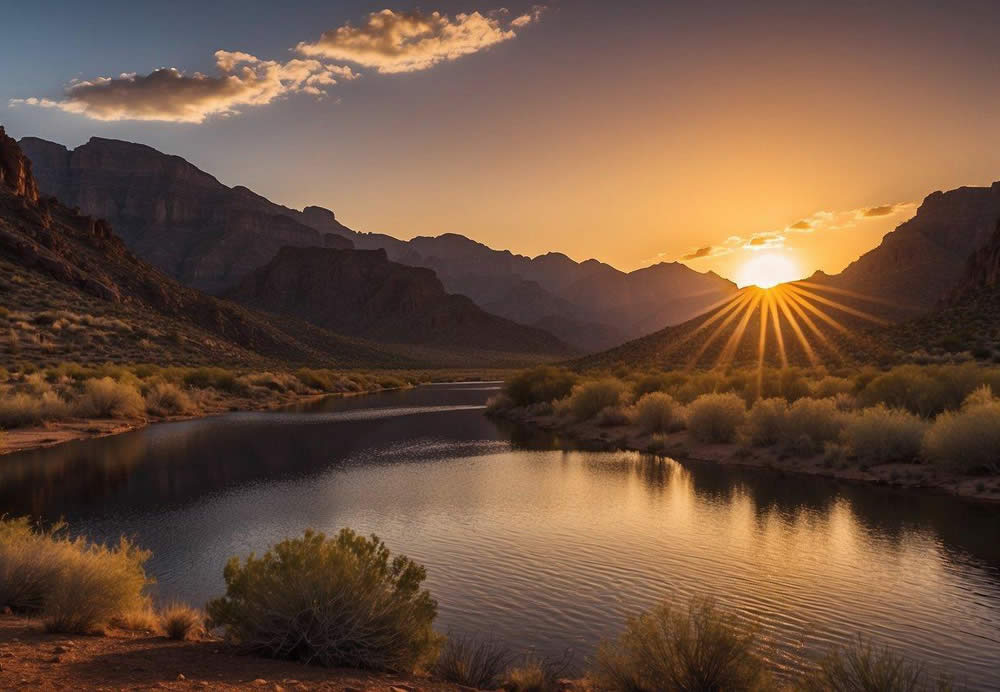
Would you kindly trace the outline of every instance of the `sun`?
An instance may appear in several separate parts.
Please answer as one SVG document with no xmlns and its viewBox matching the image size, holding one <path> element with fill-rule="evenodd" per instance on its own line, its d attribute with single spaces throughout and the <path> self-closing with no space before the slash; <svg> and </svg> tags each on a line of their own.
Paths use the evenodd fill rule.
<svg viewBox="0 0 1000 692">
<path fill-rule="evenodd" d="M 741 287 L 752 285 L 767 289 L 779 284 L 799 279 L 803 276 L 799 267 L 792 259 L 784 255 L 775 253 L 767 253 L 758 256 L 746 262 L 740 270 L 737 283 Z"/>
</svg>

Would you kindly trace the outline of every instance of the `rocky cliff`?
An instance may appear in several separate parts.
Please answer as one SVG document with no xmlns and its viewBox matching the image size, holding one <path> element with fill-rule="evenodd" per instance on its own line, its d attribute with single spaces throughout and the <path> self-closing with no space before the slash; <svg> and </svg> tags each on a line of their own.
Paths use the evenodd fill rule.
<svg viewBox="0 0 1000 692">
<path fill-rule="evenodd" d="M 487 313 L 464 296 L 450 295 L 432 270 L 404 265 L 389 260 L 384 250 L 345 250 L 285 247 L 266 265 L 253 272 L 228 294 L 230 298 L 253 308 L 296 317 L 337 332 L 397 344 L 414 344 L 515 353 L 566 355 L 570 352 L 566 346 L 546 332 L 521 325 Z"/>
</svg>

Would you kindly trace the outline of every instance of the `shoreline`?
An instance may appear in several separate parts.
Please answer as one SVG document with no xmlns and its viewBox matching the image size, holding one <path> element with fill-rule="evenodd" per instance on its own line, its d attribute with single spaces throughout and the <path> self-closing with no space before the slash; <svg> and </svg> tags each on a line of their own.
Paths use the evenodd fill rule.
<svg viewBox="0 0 1000 692">
<path fill-rule="evenodd" d="M 72 442 L 114 436 L 143 429 L 156 424 L 196 420 L 218 416 L 228 413 L 270 411 L 329 398 L 347 398 L 408 389 L 413 387 L 395 387 L 356 392 L 338 392 L 301 394 L 275 393 L 275 398 L 266 399 L 234 396 L 224 397 L 199 413 L 161 417 L 151 416 L 141 419 L 120 419 L 74 418 L 58 421 L 51 421 L 43 425 L 5 430 L 0 437 L 0 458 L 12 454 L 48 448 Z"/>
<path fill-rule="evenodd" d="M 556 441 L 557 447 L 601 451 L 631 451 L 668 457 L 679 462 L 707 463 L 733 467 L 826 478 L 833 481 L 890 488 L 907 492 L 954 496 L 962 500 L 988 505 L 1000 504 L 1000 475 L 969 476 L 948 472 L 924 463 L 903 463 L 867 464 L 855 461 L 839 465 L 826 463 L 822 453 L 806 457 L 800 457 L 784 454 L 774 447 L 748 447 L 735 443 L 705 443 L 694 440 L 686 431 L 655 435 L 641 432 L 636 424 L 600 426 L 593 422 L 565 423 L 554 415 L 532 415 L 523 410 L 512 409 L 504 412 L 487 414 L 491 417 L 517 425 L 529 431 L 557 435 L 563 438 Z"/>
</svg>

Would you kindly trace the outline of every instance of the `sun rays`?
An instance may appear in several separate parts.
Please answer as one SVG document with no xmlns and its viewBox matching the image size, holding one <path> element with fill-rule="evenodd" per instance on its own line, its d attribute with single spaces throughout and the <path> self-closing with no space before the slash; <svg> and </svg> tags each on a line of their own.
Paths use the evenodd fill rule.
<svg viewBox="0 0 1000 692">
<path fill-rule="evenodd" d="M 737 364 L 756 366 L 758 386 L 767 367 L 786 368 L 794 364 L 808 365 L 843 364 L 859 349 L 872 350 L 873 340 L 864 334 L 866 326 L 883 326 L 889 323 L 877 314 L 878 310 L 864 303 L 880 304 L 884 302 L 851 292 L 824 286 L 810 281 L 795 281 L 766 288 L 747 286 L 714 307 L 704 319 L 677 333 L 675 339 L 659 354 L 666 360 L 681 360 L 687 368 L 725 368 Z"/>
</svg>

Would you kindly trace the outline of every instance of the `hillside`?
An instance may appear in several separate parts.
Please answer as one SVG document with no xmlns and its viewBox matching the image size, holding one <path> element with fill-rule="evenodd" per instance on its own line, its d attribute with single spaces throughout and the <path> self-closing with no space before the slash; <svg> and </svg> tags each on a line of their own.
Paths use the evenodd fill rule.
<svg viewBox="0 0 1000 692">
<path fill-rule="evenodd" d="M 434 269 L 447 292 L 467 295 L 482 308 L 510 320 L 551 330 L 564 341 L 586 351 L 605 348 L 699 314 L 719 299 L 736 291 L 734 284 L 711 273 L 701 274 L 677 263 L 661 264 L 627 274 L 593 259 L 579 263 L 560 253 L 550 253 L 533 258 L 493 249 L 454 232 L 404 241 L 385 234 L 355 232 L 339 222 L 332 211 L 314 205 L 299 211 L 275 204 L 243 187 L 228 187 L 179 157 L 166 155 L 146 146 L 96 137 L 72 151 L 61 145 L 28 136 L 20 141 L 27 155 L 34 161 L 40 189 L 89 214 L 108 219 L 132 250 L 181 282 L 212 293 L 222 293 L 271 259 L 282 246 L 381 249 L 395 262 Z"/>
<path fill-rule="evenodd" d="M 815 274 L 810 281 L 876 298 L 890 302 L 879 312 L 893 320 L 911 317 L 931 309 L 956 286 L 963 276 L 969 256 L 988 242 L 1000 217 L 1000 181 L 989 187 L 963 187 L 946 192 L 934 192 L 926 197 L 913 218 L 905 222 L 884 237 L 879 246 L 867 252 L 837 275 Z"/>
<path fill-rule="evenodd" d="M 67 360 L 86 362 L 122 361 L 244 364 L 278 360 L 286 362 L 320 362 L 333 366 L 410 364 L 409 359 L 304 323 L 285 330 L 275 327 L 266 317 L 229 302 L 210 297 L 177 282 L 132 254 L 104 221 L 78 213 L 38 193 L 31 166 L 18 147 L 0 128 L 0 319 L 4 324 L 0 348 L 5 363 L 21 360 L 48 362 Z"/>
<path fill-rule="evenodd" d="M 366 251 L 284 247 L 269 263 L 253 272 L 227 295 L 232 299 L 256 309 L 293 316 L 339 333 L 364 337 L 383 343 L 415 344 L 463 350 L 468 349 L 553 356 L 571 354 L 570 349 L 546 332 L 521 325 L 487 313 L 465 296 L 448 294 L 432 270 L 412 267 L 389 261 L 384 250 Z"/>
</svg>

